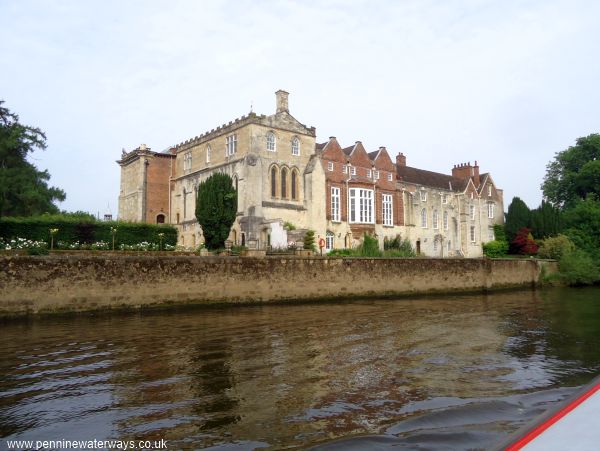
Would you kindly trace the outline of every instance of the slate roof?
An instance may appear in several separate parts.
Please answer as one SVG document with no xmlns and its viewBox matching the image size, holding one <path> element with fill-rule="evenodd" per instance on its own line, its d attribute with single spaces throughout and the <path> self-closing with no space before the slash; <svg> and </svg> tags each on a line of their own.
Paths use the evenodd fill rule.
<svg viewBox="0 0 600 451">
<path fill-rule="evenodd" d="M 440 173 L 419 169 L 407 166 L 396 166 L 397 176 L 406 182 L 436 188 L 461 192 L 465 189 L 470 179 L 463 179 Z"/>
<path fill-rule="evenodd" d="M 320 151 L 324 149 L 324 148 L 328 143 L 329 142 L 326 142 L 318 144 L 320 143 L 315 144 L 315 147 L 317 151 Z"/>
<path fill-rule="evenodd" d="M 342 149 L 342 150 L 348 157 L 351 154 L 353 149 L 354 149 L 355 145 L 353 145 Z"/>
</svg>

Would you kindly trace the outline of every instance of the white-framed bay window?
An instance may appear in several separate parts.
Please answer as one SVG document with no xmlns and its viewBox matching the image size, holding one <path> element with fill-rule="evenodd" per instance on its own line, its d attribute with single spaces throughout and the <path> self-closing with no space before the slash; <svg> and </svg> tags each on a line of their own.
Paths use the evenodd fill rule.
<svg viewBox="0 0 600 451">
<path fill-rule="evenodd" d="M 391 194 L 382 194 L 382 221 L 384 226 L 393 226 L 393 199 Z"/>
<path fill-rule="evenodd" d="M 341 218 L 341 214 L 340 191 L 340 187 L 331 187 L 331 220 L 335 222 L 340 222 Z"/>
<path fill-rule="evenodd" d="M 358 188 L 349 188 L 349 215 L 351 223 L 374 223 L 374 201 L 373 190 Z"/>
</svg>

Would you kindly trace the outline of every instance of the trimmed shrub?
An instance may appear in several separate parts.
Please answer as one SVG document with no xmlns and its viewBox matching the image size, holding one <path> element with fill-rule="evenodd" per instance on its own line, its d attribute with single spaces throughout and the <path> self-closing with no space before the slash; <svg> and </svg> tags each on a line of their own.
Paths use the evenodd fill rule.
<svg viewBox="0 0 600 451">
<path fill-rule="evenodd" d="M 305 235 L 304 238 L 304 243 L 303 248 L 307 250 L 312 250 L 316 252 L 315 240 L 315 236 L 313 235 L 316 233 L 312 230 L 308 230 Z"/>
<path fill-rule="evenodd" d="M 509 247 L 508 243 L 505 241 L 495 240 L 483 244 L 483 252 L 486 257 L 493 258 L 499 258 L 504 257 L 507 255 Z"/>
<path fill-rule="evenodd" d="M 565 235 L 559 234 L 559 235 L 542 240 L 541 245 L 538 251 L 538 255 L 540 258 L 544 258 L 560 260 L 565 255 L 573 252 L 576 248 L 574 243 Z"/>
<path fill-rule="evenodd" d="M 496 224 L 493 226 L 494 234 L 494 239 L 497 241 L 503 241 L 508 242 L 504 225 L 500 224 Z"/>
<path fill-rule="evenodd" d="M 55 245 L 59 242 L 70 244 L 76 243 L 80 246 L 85 245 L 89 246 L 99 242 L 112 243 L 111 227 L 116 228 L 115 243 L 118 248 L 121 244 L 134 245 L 141 242 L 159 243 L 159 233 L 164 233 L 163 243 L 175 246 L 177 239 L 177 229 L 169 225 L 161 225 L 119 222 L 112 221 L 108 222 L 90 221 L 80 218 L 62 217 L 58 216 L 44 216 L 21 218 L 3 218 L 0 222 L 0 237 L 7 241 L 18 237 L 36 241 L 50 242 L 50 229 L 59 229 L 54 238 Z"/>
</svg>

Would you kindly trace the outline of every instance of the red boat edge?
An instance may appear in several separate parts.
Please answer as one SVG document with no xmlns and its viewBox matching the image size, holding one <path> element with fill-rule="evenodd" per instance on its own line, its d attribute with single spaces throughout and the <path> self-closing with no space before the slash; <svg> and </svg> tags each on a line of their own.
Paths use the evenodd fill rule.
<svg viewBox="0 0 600 451">
<path fill-rule="evenodd" d="M 593 381 L 584 386 L 574 395 L 563 401 L 555 408 L 550 410 L 515 432 L 495 450 L 515 451 L 521 449 L 543 435 L 549 428 L 558 423 L 570 413 L 574 411 L 600 390 L 600 376 L 597 376 Z M 577 437 L 573 437 L 573 444 L 576 444 Z M 598 434 L 600 441 L 600 431 Z"/>
</svg>

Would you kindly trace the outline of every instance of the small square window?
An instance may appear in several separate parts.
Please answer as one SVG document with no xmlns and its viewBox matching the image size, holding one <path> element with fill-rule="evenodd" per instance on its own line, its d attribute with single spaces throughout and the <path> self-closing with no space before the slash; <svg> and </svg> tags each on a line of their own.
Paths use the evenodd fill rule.
<svg viewBox="0 0 600 451">
<path fill-rule="evenodd" d="M 356 176 L 356 169 L 355 167 L 351 167 L 351 174 L 352 176 Z"/>
<path fill-rule="evenodd" d="M 333 162 L 328 162 L 328 171 L 333 171 L 334 169 L 334 167 Z"/>
<path fill-rule="evenodd" d="M 393 182 L 393 174 L 391 173 L 389 173 L 387 177 L 387 180 L 391 182 L 392 180 Z"/>
</svg>

